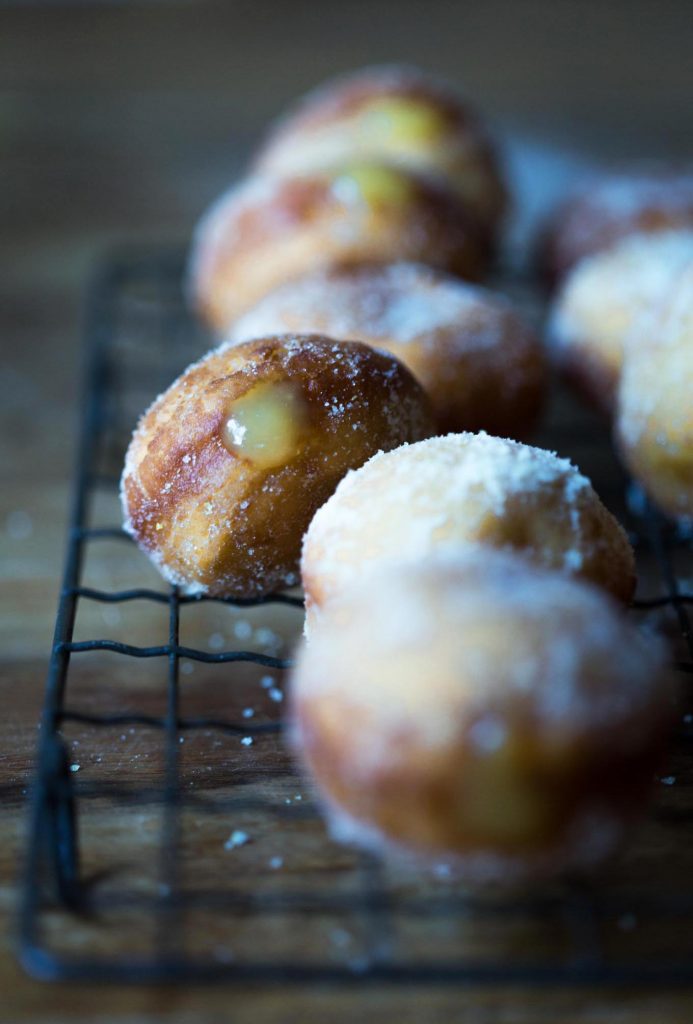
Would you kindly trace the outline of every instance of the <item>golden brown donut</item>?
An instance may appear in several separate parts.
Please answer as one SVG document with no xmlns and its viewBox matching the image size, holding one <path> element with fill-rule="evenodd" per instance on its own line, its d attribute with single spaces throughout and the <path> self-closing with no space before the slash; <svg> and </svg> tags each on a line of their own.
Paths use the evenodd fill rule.
<svg viewBox="0 0 693 1024">
<path fill-rule="evenodd" d="M 630 348 L 626 358 L 619 394 L 617 422 L 617 437 L 623 457 L 632 472 L 658 504 L 674 518 L 693 518 L 693 258 L 686 268 L 674 278 L 665 297 L 640 324 L 637 341 Z"/>
<path fill-rule="evenodd" d="M 390 262 L 400 259 L 424 262 L 470 279 L 478 279 L 485 271 L 489 255 L 488 244 L 462 202 L 453 193 L 401 167 L 352 161 L 332 170 L 282 179 L 254 178 L 227 192 L 208 212 L 196 231 L 190 266 L 190 283 L 193 299 L 203 317 L 217 332 L 224 332 L 234 320 L 273 289 L 308 272 L 326 268 Z"/>
<path fill-rule="evenodd" d="M 413 67 L 394 66 L 368 67 L 328 82 L 309 94 L 273 128 L 254 165 L 260 173 L 280 176 L 308 173 L 353 159 L 381 159 L 441 178 L 460 195 L 491 232 L 495 232 L 506 205 L 506 193 L 496 155 L 488 133 L 476 112 L 448 85 Z"/>
<path fill-rule="evenodd" d="M 550 344 L 556 360 L 566 375 L 592 404 L 608 415 L 612 414 L 625 351 L 639 338 L 638 324 L 643 315 L 658 304 L 682 268 L 693 259 L 693 229 L 688 231 L 666 232 L 629 236 L 608 249 L 584 259 L 565 276 L 554 304 L 549 325 Z"/>
<path fill-rule="evenodd" d="M 306 600 L 307 626 L 311 630 L 320 622 L 330 603 L 357 577 L 371 567 L 407 557 L 425 558 L 438 549 L 474 544 L 518 550 L 534 563 L 593 581 L 624 601 L 631 600 L 635 583 L 634 555 L 624 531 L 596 495 L 589 482 L 569 461 L 545 450 L 487 435 L 463 433 L 438 437 L 375 456 L 358 470 L 347 475 L 329 500 L 317 511 L 304 539 L 301 569 Z"/>
<path fill-rule="evenodd" d="M 302 536 L 316 509 L 328 498 L 345 472 L 363 463 L 373 452 L 426 436 L 431 430 L 427 399 L 415 379 L 391 356 L 355 342 L 339 343 L 317 336 L 287 336 L 262 339 L 221 352 L 213 352 L 189 368 L 152 406 L 140 421 L 127 453 L 121 489 L 126 528 L 167 579 L 190 593 L 254 597 L 295 584 Z"/>
<path fill-rule="evenodd" d="M 386 266 L 321 272 L 291 282 L 269 295 L 235 324 L 229 337 L 232 343 L 272 333 L 315 331 L 335 338 L 354 339 L 391 352 L 407 366 L 426 390 L 432 402 L 438 432 L 485 429 L 494 434 L 524 437 L 531 431 L 540 410 L 545 387 L 545 363 L 539 339 L 505 298 L 418 264 L 397 263 Z"/>
<path fill-rule="evenodd" d="M 673 711 L 659 643 L 641 634 L 609 597 L 590 585 L 532 566 L 517 555 L 476 548 L 373 569 L 343 591 L 308 642 L 300 649 L 290 688 L 293 745 L 318 785 L 335 838 L 378 850 L 394 846 L 446 864 L 471 880 L 498 880 L 595 866 L 614 851 L 633 818 L 640 815 Z"/>
<path fill-rule="evenodd" d="M 587 256 L 605 249 L 631 234 L 654 233 L 664 230 L 693 228 L 693 168 L 679 170 L 655 165 L 645 165 L 617 171 L 587 180 L 572 193 L 554 212 L 543 231 L 539 249 L 539 261 L 545 277 L 552 283 L 560 281 L 570 268 Z"/>
</svg>

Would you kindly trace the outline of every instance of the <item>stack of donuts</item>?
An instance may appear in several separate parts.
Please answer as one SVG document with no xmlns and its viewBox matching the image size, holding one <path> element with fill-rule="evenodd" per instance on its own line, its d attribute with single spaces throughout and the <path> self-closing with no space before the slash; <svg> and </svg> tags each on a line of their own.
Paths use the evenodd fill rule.
<svg viewBox="0 0 693 1024">
<path fill-rule="evenodd" d="M 246 177 L 212 206 L 195 233 L 188 288 L 196 309 L 218 338 L 218 346 L 182 374 L 142 417 L 128 451 L 121 483 L 126 527 L 167 579 L 188 593 L 254 598 L 302 583 L 307 623 L 290 684 L 292 746 L 314 779 L 333 833 L 346 841 L 452 866 L 470 880 L 504 879 L 593 867 L 611 855 L 642 808 L 671 721 L 671 693 L 661 644 L 636 630 L 624 613 L 636 585 L 633 551 L 622 528 L 578 469 L 556 454 L 525 444 L 540 414 L 548 380 L 541 340 L 507 298 L 480 286 L 496 251 L 508 200 L 501 167 L 483 121 L 449 87 L 413 68 L 371 68 L 335 81 L 308 96 L 271 131 Z M 647 462 L 643 417 L 652 423 L 663 402 L 644 403 L 635 359 L 623 375 L 621 432 L 625 455 L 636 469 Z M 574 239 L 547 238 L 543 252 L 557 274 L 581 272 L 595 248 L 576 231 Z M 667 305 L 667 330 L 655 332 L 676 378 L 679 336 L 691 327 L 680 299 Z M 663 231 L 649 240 L 683 268 L 688 240 Z M 612 350 L 605 346 L 604 371 L 586 370 L 582 379 L 613 389 Z M 554 322 L 565 323 L 569 302 L 560 293 Z M 610 244 L 619 234 L 603 217 L 599 230 Z M 627 316 L 633 312 L 625 292 L 620 300 Z M 589 210 L 576 224 L 600 220 Z"/>
</svg>

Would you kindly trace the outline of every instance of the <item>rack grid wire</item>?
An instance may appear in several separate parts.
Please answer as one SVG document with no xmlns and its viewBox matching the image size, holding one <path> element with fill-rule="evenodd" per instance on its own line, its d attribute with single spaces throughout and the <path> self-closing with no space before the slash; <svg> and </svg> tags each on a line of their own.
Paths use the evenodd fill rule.
<svg viewBox="0 0 693 1024">
<path fill-rule="evenodd" d="M 141 251 L 110 259 L 90 290 L 86 330 L 84 389 L 66 562 L 45 695 L 19 919 L 19 953 L 26 970 L 39 978 L 84 981 L 237 981 L 435 984 L 688 984 L 693 982 L 693 798 L 690 745 L 693 734 L 685 697 L 668 775 L 660 779 L 653 812 L 616 871 L 600 882 L 565 879 L 537 893 L 468 892 L 439 874 L 390 865 L 330 843 L 305 781 L 296 775 L 281 743 L 282 673 L 302 620 L 300 598 L 290 593 L 250 602 L 185 597 L 174 586 L 167 591 L 117 524 L 117 482 L 125 445 L 138 413 L 190 360 L 203 354 L 210 342 L 186 312 L 181 286 L 183 262 L 179 252 Z M 663 521 L 630 484 L 630 508 L 624 509 L 648 592 L 637 601 L 634 614 L 658 617 L 657 626 L 675 640 L 675 667 L 684 682 L 693 670 L 693 641 L 689 616 L 693 562 L 690 537 Z M 570 419 L 549 428 L 548 440 L 561 449 L 578 439 L 580 465 L 596 454 L 595 484 L 617 501 L 626 484 L 601 437 L 595 442 Z M 505 285 L 536 306 L 538 299 L 528 283 L 506 272 Z M 125 633 L 121 639 L 93 639 L 98 622 Z M 105 568 L 92 555 L 101 547 L 112 551 Z M 75 638 L 85 609 L 86 639 Z"/>
</svg>

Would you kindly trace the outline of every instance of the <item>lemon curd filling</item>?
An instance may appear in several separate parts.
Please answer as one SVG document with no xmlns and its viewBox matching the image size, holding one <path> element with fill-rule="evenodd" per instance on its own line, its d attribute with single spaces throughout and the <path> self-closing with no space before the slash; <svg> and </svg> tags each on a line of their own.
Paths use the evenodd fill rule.
<svg viewBox="0 0 693 1024">
<path fill-rule="evenodd" d="M 556 813 L 551 794 L 533 784 L 531 778 L 524 778 L 520 767 L 504 749 L 488 756 L 476 759 L 473 764 L 473 781 L 466 789 L 460 806 L 466 830 L 486 842 L 512 846 L 532 843 L 549 832 Z"/>
<path fill-rule="evenodd" d="M 332 182 L 332 192 L 340 202 L 347 204 L 361 204 L 371 208 L 389 204 L 404 205 L 411 199 L 412 185 L 407 176 L 393 167 L 376 163 L 359 163 L 350 165 L 338 174 Z"/>
<path fill-rule="evenodd" d="M 444 134 L 446 126 L 444 117 L 429 104 L 408 98 L 398 97 L 387 97 L 371 102 L 360 114 L 357 121 L 357 131 L 365 137 L 376 137 L 382 142 L 403 145 L 429 145 L 437 143 Z"/>
<path fill-rule="evenodd" d="M 306 421 L 306 408 L 299 390 L 289 382 L 265 382 L 258 384 L 231 405 L 223 430 L 223 443 L 231 453 L 248 460 L 260 468 L 271 468 L 287 462 L 296 453 Z"/>
</svg>

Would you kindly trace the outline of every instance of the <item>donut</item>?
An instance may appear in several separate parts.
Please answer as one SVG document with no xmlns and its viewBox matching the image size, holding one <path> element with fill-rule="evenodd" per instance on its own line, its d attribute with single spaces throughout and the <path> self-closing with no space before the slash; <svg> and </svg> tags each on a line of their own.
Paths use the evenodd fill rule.
<svg viewBox="0 0 693 1024">
<path fill-rule="evenodd" d="M 484 434 L 461 433 L 434 438 L 374 456 L 358 470 L 347 475 L 330 498 L 317 512 L 304 538 L 301 567 L 307 614 L 307 630 L 312 633 L 330 603 L 349 583 L 372 566 L 380 566 L 403 557 L 427 557 L 438 549 L 482 544 L 490 547 L 515 549 L 540 566 L 592 580 L 625 602 L 631 599 L 635 583 L 634 554 L 623 530 L 597 497 L 588 480 L 568 461 L 548 451 Z"/>
<path fill-rule="evenodd" d="M 277 179 L 261 177 L 251 179 L 227 192 L 204 217 L 194 237 L 189 272 L 189 288 L 194 305 L 213 329 L 222 334 L 233 321 L 273 289 L 301 275 L 321 269 L 371 263 L 389 263 L 398 259 L 418 261 L 448 270 L 464 278 L 477 279 L 486 271 L 489 247 L 473 217 L 454 193 L 404 168 L 380 163 L 351 161 L 325 172 Z"/>
<path fill-rule="evenodd" d="M 422 265 L 402 263 L 383 266 L 319 272 L 289 283 L 267 296 L 233 326 L 230 337 L 231 344 L 270 333 L 315 331 L 332 337 L 358 340 L 390 352 L 403 362 L 420 382 L 431 399 L 438 432 L 485 429 L 494 434 L 527 437 L 537 419 L 545 388 L 545 363 L 539 339 L 505 298 Z"/>
<path fill-rule="evenodd" d="M 644 165 L 605 174 L 585 181 L 556 209 L 541 233 L 538 258 L 542 272 L 549 283 L 559 282 L 569 269 L 585 257 L 608 248 L 628 235 L 659 232 L 664 230 L 693 228 L 693 168 L 679 169 L 654 165 Z"/>
<path fill-rule="evenodd" d="M 641 321 L 637 342 L 632 345 L 626 357 L 618 398 L 616 424 L 617 439 L 624 460 L 633 474 L 665 512 L 676 518 L 693 518 L 693 257 L 672 282 L 663 300 Z"/>
<path fill-rule="evenodd" d="M 427 436 L 432 429 L 426 396 L 412 376 L 394 357 L 356 342 L 339 343 L 319 336 L 269 337 L 211 354 L 189 368 L 151 407 L 139 423 L 127 453 L 121 487 L 125 527 L 168 580 L 188 593 L 254 598 L 297 583 L 301 539 L 316 509 L 330 496 L 342 476 L 377 451 Z"/>
<path fill-rule="evenodd" d="M 369 67 L 330 81 L 310 93 L 276 124 L 258 155 L 254 167 L 261 173 L 279 176 L 308 173 L 353 159 L 386 160 L 442 179 L 459 194 L 492 233 L 496 230 L 506 206 L 506 192 L 495 152 L 486 128 L 475 111 L 453 88 L 416 68 L 399 66 Z"/>
<path fill-rule="evenodd" d="M 678 273 L 693 257 L 693 227 L 691 230 L 629 236 L 609 249 L 584 259 L 566 275 L 553 306 L 548 330 L 551 349 L 559 366 L 576 387 L 595 407 L 608 415 L 612 415 L 625 349 L 637 335 L 637 322 L 650 308 L 657 305 Z"/>
<path fill-rule="evenodd" d="M 404 850 L 432 863 L 445 863 L 474 882 L 592 868 L 614 852 L 630 822 L 639 815 L 672 717 L 672 704 L 659 643 L 641 634 L 608 596 L 590 584 L 537 568 L 515 554 L 474 548 L 371 569 L 342 592 L 309 642 L 301 646 L 290 683 L 291 733 L 294 748 L 315 782 L 335 838 L 379 851 Z"/>
</svg>

